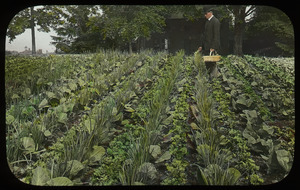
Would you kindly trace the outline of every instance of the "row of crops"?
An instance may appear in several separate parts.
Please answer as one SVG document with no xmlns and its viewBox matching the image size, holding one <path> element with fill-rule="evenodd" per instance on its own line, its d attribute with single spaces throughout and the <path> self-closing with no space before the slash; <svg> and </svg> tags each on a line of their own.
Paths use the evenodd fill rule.
<svg viewBox="0 0 300 190">
<path fill-rule="evenodd" d="M 158 185 L 253 185 L 274 183 L 284 178 L 290 171 L 293 163 L 295 138 L 294 73 L 294 58 L 272 58 L 245 56 L 244 58 L 233 56 L 223 57 L 219 64 L 220 76 L 210 79 L 200 53 L 196 52 L 194 56 L 186 55 L 182 50 L 173 55 L 162 52 L 144 51 L 138 54 L 128 54 L 116 51 L 100 51 L 95 54 L 71 55 L 52 55 L 48 57 L 29 57 L 7 56 L 5 68 L 6 128 L 6 155 L 11 172 L 20 180 L 31 185 Z"/>
</svg>

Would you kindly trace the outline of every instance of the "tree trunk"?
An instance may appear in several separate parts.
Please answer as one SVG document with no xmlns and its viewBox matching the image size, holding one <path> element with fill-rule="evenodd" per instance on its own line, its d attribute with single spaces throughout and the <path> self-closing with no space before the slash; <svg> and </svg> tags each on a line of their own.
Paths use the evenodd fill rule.
<svg viewBox="0 0 300 190">
<path fill-rule="evenodd" d="M 240 24 L 236 25 L 235 24 L 234 33 L 234 54 L 239 56 L 243 56 L 243 35 L 244 27 Z M 241 26 L 238 26 L 239 25 Z"/>
<path fill-rule="evenodd" d="M 31 21 L 30 25 L 31 23 L 31 28 L 32 42 L 32 53 L 33 55 L 36 54 L 36 49 L 35 38 L 35 34 L 34 19 L 34 12 L 33 7 L 30 7 L 31 13 Z"/>
<path fill-rule="evenodd" d="M 132 54 L 132 44 L 133 43 L 129 42 L 129 54 Z"/>
<path fill-rule="evenodd" d="M 239 56 L 243 56 L 243 35 L 245 28 L 245 22 L 246 12 L 245 14 L 246 7 L 244 6 L 238 6 L 233 10 L 235 19 L 234 22 L 234 54 Z"/>
</svg>

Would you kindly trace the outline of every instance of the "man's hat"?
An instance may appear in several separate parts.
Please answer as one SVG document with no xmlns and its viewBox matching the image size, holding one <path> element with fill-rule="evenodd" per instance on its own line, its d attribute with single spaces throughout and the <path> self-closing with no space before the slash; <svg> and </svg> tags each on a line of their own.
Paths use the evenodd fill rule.
<svg viewBox="0 0 300 190">
<path fill-rule="evenodd" d="M 203 9 L 204 13 L 212 12 L 213 11 L 213 7 L 211 6 L 203 6 Z"/>
</svg>

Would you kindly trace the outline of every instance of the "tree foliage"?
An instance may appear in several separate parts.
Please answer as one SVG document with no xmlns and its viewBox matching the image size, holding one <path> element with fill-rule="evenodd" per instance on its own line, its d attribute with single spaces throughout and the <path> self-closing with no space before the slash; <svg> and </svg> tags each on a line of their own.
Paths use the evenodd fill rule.
<svg viewBox="0 0 300 190">
<path fill-rule="evenodd" d="M 107 38 L 114 39 L 118 38 L 129 44 L 129 51 L 131 51 L 131 43 L 135 40 L 141 37 L 149 38 L 152 32 L 162 32 L 165 25 L 165 18 L 162 14 L 165 12 L 166 8 L 162 6 L 132 6 L 124 5 L 120 6 L 110 5 L 108 6 L 102 6 L 103 14 L 103 27 L 101 31 L 105 39 Z"/>
<path fill-rule="evenodd" d="M 92 26 L 88 24 L 90 21 L 90 17 L 97 15 L 99 16 L 98 9 L 99 11 L 99 6 L 83 5 L 71 5 L 67 6 L 55 7 L 62 13 L 61 17 L 63 21 L 61 24 L 56 24 L 56 27 L 54 29 L 58 36 L 52 36 L 53 42 L 52 42 L 56 47 L 58 49 L 65 52 L 70 53 L 77 53 L 86 51 L 90 51 L 96 45 L 94 44 L 99 42 L 100 37 L 92 33 Z"/>
<path fill-rule="evenodd" d="M 281 10 L 274 7 L 264 6 L 259 6 L 256 11 L 254 17 L 255 17 L 248 28 L 248 32 L 251 37 L 256 37 L 264 33 L 268 35 L 269 39 L 273 39 L 271 43 L 275 46 L 282 50 L 281 54 L 290 56 L 294 54 L 294 31 L 292 23 L 288 16 Z"/>
<path fill-rule="evenodd" d="M 30 8 L 25 9 L 18 13 L 11 21 L 7 30 L 7 36 L 10 42 L 14 40 L 17 35 L 21 34 L 28 28 L 37 27 L 38 31 L 48 32 L 52 29 L 58 34 L 52 37 L 56 49 L 68 53 L 77 53 L 89 51 L 95 51 L 98 47 L 105 48 L 124 48 L 126 45 L 131 53 L 132 49 L 132 43 L 136 42 L 139 38 L 150 38 L 153 33 L 162 33 L 165 31 L 166 19 L 175 15 L 181 15 L 181 18 L 192 21 L 198 20 L 204 16 L 203 5 L 169 5 L 165 6 L 117 5 L 105 5 L 101 6 L 83 5 L 53 6 L 48 5 L 34 7 L 34 14 L 31 14 Z M 282 51 L 282 55 L 287 55 L 289 56 L 294 54 L 294 34 L 293 25 L 285 13 L 278 9 L 266 6 L 244 5 L 221 5 L 219 6 L 212 6 L 215 14 L 221 22 L 225 19 L 232 24 L 233 36 L 233 53 L 237 55 L 243 55 L 243 45 L 245 38 L 257 38 L 262 34 L 267 34 L 273 37 L 272 46 L 276 47 Z"/>
<path fill-rule="evenodd" d="M 30 12 L 30 7 L 27 8 L 21 11 L 17 14 L 14 17 L 11 21 L 8 27 L 7 32 L 7 37 L 9 38 L 9 42 L 11 42 L 17 37 L 15 36 L 19 35 L 26 31 L 24 30 L 31 27 L 30 25 L 31 17 L 33 17 L 34 21 L 34 26 L 39 26 L 38 31 L 49 32 L 50 32 L 50 28 L 53 28 L 64 23 L 62 19 L 65 14 L 59 6 L 52 6 L 46 5 L 48 6 L 42 6 L 34 7 L 34 13 L 32 16 Z"/>
<path fill-rule="evenodd" d="M 30 8 L 27 8 L 21 11 L 17 14 L 14 17 L 11 21 L 8 27 L 7 32 L 6 34 L 9 39 L 9 42 L 11 42 L 15 39 L 17 35 L 21 34 L 26 31 L 25 30 L 25 29 L 30 27 Z"/>
<path fill-rule="evenodd" d="M 244 34 L 246 23 L 246 18 L 250 16 L 256 9 L 256 6 L 254 5 L 228 5 L 230 6 L 226 6 L 229 13 L 230 14 L 232 15 L 233 19 L 233 27 L 234 39 L 233 52 L 235 55 L 242 56 L 243 54 L 243 44 Z"/>
</svg>

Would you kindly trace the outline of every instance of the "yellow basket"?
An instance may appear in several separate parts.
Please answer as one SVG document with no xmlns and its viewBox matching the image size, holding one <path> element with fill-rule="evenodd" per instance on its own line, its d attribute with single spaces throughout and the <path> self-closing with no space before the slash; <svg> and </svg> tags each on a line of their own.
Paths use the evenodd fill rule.
<svg viewBox="0 0 300 190">
<path fill-rule="evenodd" d="M 216 62 L 220 61 L 221 57 L 220 55 L 216 55 L 212 56 L 211 54 L 213 53 L 211 51 L 209 56 L 203 56 L 204 62 Z"/>
</svg>

